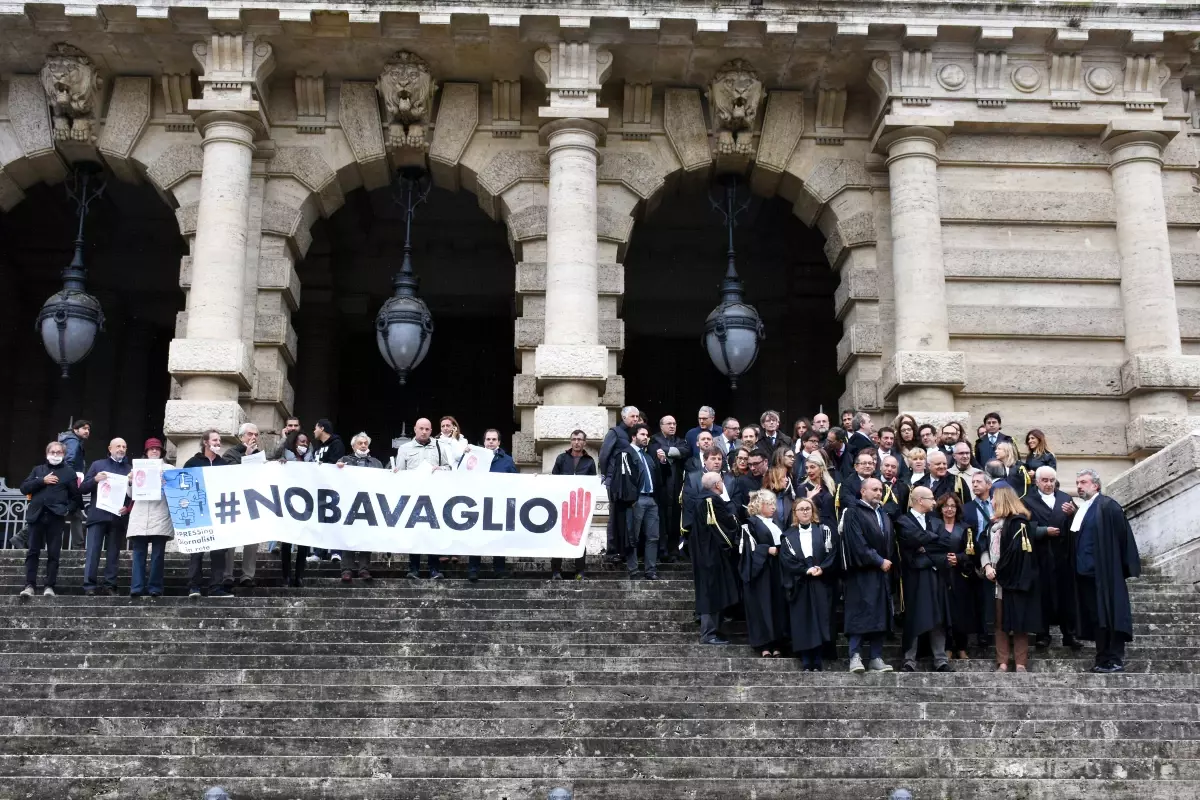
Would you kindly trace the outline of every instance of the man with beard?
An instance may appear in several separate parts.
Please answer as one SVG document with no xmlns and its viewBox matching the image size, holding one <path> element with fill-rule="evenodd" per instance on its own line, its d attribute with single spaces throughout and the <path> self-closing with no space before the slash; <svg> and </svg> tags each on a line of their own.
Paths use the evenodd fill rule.
<svg viewBox="0 0 1200 800">
<path fill-rule="evenodd" d="M 1074 513 L 1070 527 L 1079 616 L 1079 637 L 1096 641 L 1095 665 L 1091 671 L 1099 673 L 1123 672 L 1124 645 L 1133 638 L 1132 612 L 1126 580 L 1140 576 L 1140 558 L 1135 540 L 1120 503 L 1100 493 L 1100 478 L 1094 469 L 1084 469 L 1077 473 L 1078 499 L 1061 507 L 1064 513 Z"/>
</svg>

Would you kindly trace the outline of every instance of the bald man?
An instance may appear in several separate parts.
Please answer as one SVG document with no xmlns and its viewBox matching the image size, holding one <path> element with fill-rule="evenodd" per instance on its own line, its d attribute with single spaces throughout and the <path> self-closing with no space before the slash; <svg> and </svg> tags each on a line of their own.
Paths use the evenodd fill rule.
<svg viewBox="0 0 1200 800">
<path fill-rule="evenodd" d="M 399 448 L 394 471 L 417 471 L 425 473 L 453 469 L 450 459 L 453 455 L 449 449 L 432 436 L 432 424 L 428 418 L 419 418 L 414 425 L 414 438 L 404 444 Z M 427 560 L 431 580 L 441 580 L 443 576 L 440 570 L 440 555 L 427 555 Z M 406 577 L 411 580 L 420 580 L 421 554 L 410 554 L 410 569 Z"/>
<path fill-rule="evenodd" d="M 109 444 L 107 457 L 96 461 L 90 467 L 80 486 L 80 492 L 85 495 L 92 494 L 86 520 L 86 557 L 83 584 L 84 594 L 88 596 L 113 594 L 116 588 L 120 553 L 122 548 L 128 513 L 131 503 L 127 502 L 116 515 L 99 508 L 97 495 L 102 485 L 108 481 L 110 475 L 124 476 L 130 473 L 131 465 L 127 455 L 127 444 L 122 438 L 114 438 Z M 97 583 L 100 554 L 103 548 L 106 554 L 103 586 Z"/>
</svg>

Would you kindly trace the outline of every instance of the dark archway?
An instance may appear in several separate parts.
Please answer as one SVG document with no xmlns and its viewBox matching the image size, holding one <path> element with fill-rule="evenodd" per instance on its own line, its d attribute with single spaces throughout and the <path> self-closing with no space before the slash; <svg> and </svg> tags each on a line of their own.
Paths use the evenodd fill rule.
<svg viewBox="0 0 1200 800">
<path fill-rule="evenodd" d="M 374 455 L 386 461 L 390 440 L 421 416 L 454 415 L 472 442 L 481 442 L 485 428 L 499 428 L 502 442 L 510 441 L 514 426 L 512 411 L 515 267 L 503 224 L 487 218 L 472 195 L 433 188 L 413 223 L 413 266 L 421 282 L 419 292 L 434 316 L 435 330 L 428 355 L 402 388 L 376 348 L 374 321 L 379 309 L 392 292 L 391 277 L 399 269 L 404 237 L 403 212 L 393 204 L 390 187 L 371 191 L 351 191 L 342 210 L 313 226 L 314 243 L 297 269 L 303 286 L 301 307 L 295 318 L 299 341 L 295 374 L 296 410 L 306 428 L 319 417 L 330 418 L 344 438 L 363 429 L 372 435 Z"/>
<path fill-rule="evenodd" d="M 836 350 L 842 331 L 834 313 L 833 295 L 839 280 L 823 254 L 824 236 L 797 220 L 786 200 L 754 198 L 735 229 L 738 269 L 746 287 L 746 299 L 758 308 L 767 334 L 756 363 L 734 392 L 700 345 L 705 319 L 720 300 L 719 287 L 726 263 L 727 235 L 722 218 L 702 192 L 687 192 L 665 198 L 649 218 L 638 223 L 627 255 L 624 309 L 626 347 L 621 373 L 625 376 L 627 402 L 638 405 L 654 423 L 665 412 L 678 416 L 682 430 L 695 425 L 695 411 L 702 405 L 712 405 L 720 417 L 738 416 L 745 425 L 769 407 L 783 412 L 785 430 L 793 419 L 815 413 L 822 406 L 831 413 L 844 389 L 844 380 L 837 370 Z"/>
<path fill-rule="evenodd" d="M 75 207 L 62 186 L 35 185 L 27 190 L 25 200 L 0 218 L 0 352 L 5 362 L 5 379 L 0 389 L 0 472 L 14 486 L 42 456 L 44 445 L 67 427 L 73 417 L 93 421 L 92 439 L 86 450 L 89 462 L 102 455 L 110 438 L 122 436 L 136 453 L 148 436 L 162 437 L 164 410 L 171 391 L 166 358 L 185 299 L 179 285 L 179 265 L 186 248 L 173 213 L 149 184 L 126 184 L 109 175 L 104 195 L 92 205 L 87 221 L 85 259 L 88 270 L 87 290 L 100 300 L 107 320 L 91 354 L 73 369 L 70 379 L 61 379 L 34 329 L 36 315 L 46 299 L 61 288 L 60 272 L 71 260 L 76 227 Z"/>
</svg>

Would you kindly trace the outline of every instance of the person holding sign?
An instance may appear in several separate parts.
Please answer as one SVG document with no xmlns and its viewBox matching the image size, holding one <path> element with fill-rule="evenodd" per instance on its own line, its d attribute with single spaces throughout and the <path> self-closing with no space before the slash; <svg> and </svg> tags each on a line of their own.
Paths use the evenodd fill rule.
<svg viewBox="0 0 1200 800">
<path fill-rule="evenodd" d="M 21 485 L 19 490 L 31 498 L 26 510 L 26 521 L 28 528 L 28 550 L 25 562 L 25 585 L 19 597 L 23 602 L 34 595 L 41 548 L 45 547 L 47 555 L 46 579 L 43 594 L 50 597 L 54 596 L 63 533 L 66 515 L 78 505 L 79 494 L 75 472 L 71 464 L 65 462 L 65 446 L 58 441 L 47 444 L 45 462 L 35 467 Z"/>
<path fill-rule="evenodd" d="M 156 438 L 149 438 L 144 443 L 144 458 L 149 464 L 136 459 L 131 475 L 134 495 L 154 493 L 158 496 L 153 499 L 136 498 L 129 516 L 127 536 L 132 554 L 131 598 L 150 597 L 161 597 L 164 591 L 164 561 L 166 542 L 173 538 L 174 531 L 166 501 L 162 497 L 163 442 Z M 149 575 L 147 581 L 147 554 L 149 550 Z"/>
<path fill-rule="evenodd" d="M 116 588 L 120 554 L 128 507 L 124 502 L 131 466 L 127 458 L 127 444 L 122 438 L 114 438 L 109 444 L 107 457 L 93 462 L 79 488 L 81 493 L 92 495 L 86 522 L 86 557 L 83 583 L 84 595 L 95 596 L 98 590 L 102 595 L 111 595 Z M 106 552 L 103 587 L 96 584 L 101 548 Z M 113 490 L 116 484 L 121 484 L 119 492 Z"/>
<path fill-rule="evenodd" d="M 484 448 L 491 456 L 488 472 L 493 473 L 518 473 L 514 460 L 500 446 L 500 435 L 497 429 L 492 428 L 485 431 Z M 468 557 L 468 580 L 473 583 L 478 580 L 478 575 L 482 560 L 480 556 L 476 555 Z M 508 578 L 505 556 L 494 556 L 493 561 L 494 578 L 503 579 Z M 471 450 L 463 455 L 463 460 L 474 456 L 475 450 Z"/>
<path fill-rule="evenodd" d="M 394 472 L 414 470 L 433 473 L 432 472 L 453 470 L 453 460 L 457 455 L 439 439 L 432 439 L 432 424 L 428 418 L 419 418 L 414 425 L 414 438 L 403 444 L 398 450 Z M 429 555 L 425 557 L 429 565 L 431 580 L 441 580 L 443 576 L 439 568 L 440 555 Z M 410 569 L 406 577 L 413 580 L 420 579 L 421 554 L 410 554 Z"/>
<path fill-rule="evenodd" d="M 334 551 L 333 555 L 342 565 L 341 579 L 343 583 L 351 583 L 356 569 L 359 579 L 371 582 L 372 576 L 369 570 L 371 555 L 370 551 Z M 383 469 L 384 465 L 370 453 L 371 438 L 363 431 L 351 438 L 352 453 L 341 458 L 337 463 L 338 468 L 349 466 Z"/>
</svg>

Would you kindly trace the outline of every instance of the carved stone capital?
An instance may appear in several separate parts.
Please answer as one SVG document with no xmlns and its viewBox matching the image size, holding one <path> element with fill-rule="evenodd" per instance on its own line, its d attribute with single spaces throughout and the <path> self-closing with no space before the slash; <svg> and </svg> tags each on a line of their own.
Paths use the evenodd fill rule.
<svg viewBox="0 0 1200 800">
<path fill-rule="evenodd" d="M 257 40 L 257 34 L 229 33 L 212 34 L 209 41 L 195 43 L 191 52 L 203 71 L 199 79 L 202 89 L 202 98 L 187 100 L 188 112 L 195 118 L 211 112 L 238 112 L 258 119 L 261 136 L 269 129 L 267 83 L 275 67 L 274 53 L 270 43 Z"/>
<path fill-rule="evenodd" d="M 558 42 L 535 52 L 535 68 L 549 95 L 549 106 L 539 107 L 539 117 L 548 119 L 567 118 L 607 119 L 609 110 L 597 107 L 599 91 L 612 70 L 613 56 L 608 50 L 586 43 Z"/>
<path fill-rule="evenodd" d="M 103 84 L 101 75 L 89 57 L 75 46 L 59 42 L 48 55 L 40 73 L 42 84 L 46 93 L 53 125 L 53 132 L 55 141 L 70 141 L 92 144 L 96 141 L 96 110 L 99 105 L 99 94 Z"/>
</svg>

